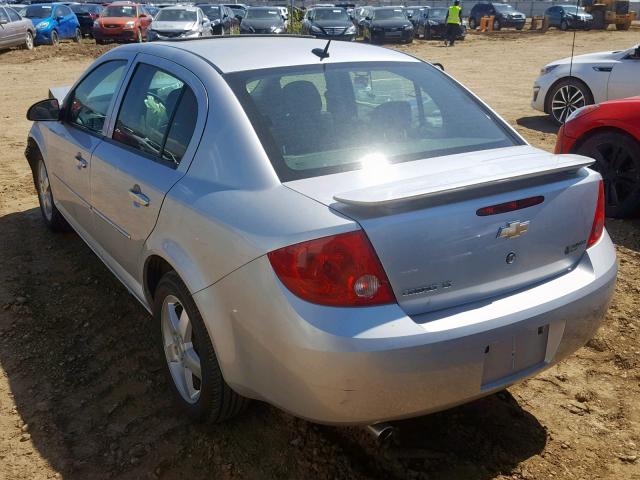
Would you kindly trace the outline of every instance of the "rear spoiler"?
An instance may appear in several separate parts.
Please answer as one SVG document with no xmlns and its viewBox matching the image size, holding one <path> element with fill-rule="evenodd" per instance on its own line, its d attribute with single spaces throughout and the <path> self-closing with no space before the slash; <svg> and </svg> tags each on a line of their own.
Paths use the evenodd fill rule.
<svg viewBox="0 0 640 480">
<path fill-rule="evenodd" d="M 565 172 L 573 172 L 593 164 L 594 160 L 586 157 L 575 155 L 546 155 L 536 159 L 527 158 L 526 165 L 520 164 L 511 157 L 501 161 L 497 161 L 489 163 L 480 163 L 475 167 L 463 169 L 453 170 L 433 175 L 426 175 L 406 180 L 397 181 L 350 191 L 334 195 L 335 200 L 347 205 L 375 207 L 447 194 L 460 191 L 465 191 L 509 182 Z"/>
</svg>

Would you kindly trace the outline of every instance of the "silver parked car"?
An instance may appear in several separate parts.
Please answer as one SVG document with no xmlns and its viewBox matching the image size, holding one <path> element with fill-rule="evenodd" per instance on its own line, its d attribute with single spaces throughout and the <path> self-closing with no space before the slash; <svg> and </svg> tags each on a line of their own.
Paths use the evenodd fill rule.
<svg viewBox="0 0 640 480">
<path fill-rule="evenodd" d="M 166 40 L 174 38 L 193 38 L 211 35 L 211 23 L 199 7 L 178 5 L 161 9 L 154 18 L 149 30 L 149 41 L 160 40 Z"/>
<path fill-rule="evenodd" d="M 33 121 L 26 154 L 33 171 L 44 221 L 54 231 L 70 225 L 155 318 L 155 330 L 174 393 L 194 420 L 222 421 L 241 411 L 249 398 L 261 399 L 301 417 L 323 423 L 368 424 L 437 411 L 495 392 L 553 365 L 583 345 L 600 325 L 614 290 L 617 268 L 615 251 L 604 226 L 602 177 L 587 167 L 593 160 L 574 155 L 553 155 L 530 146 L 490 108 L 440 69 L 402 53 L 364 44 L 334 43 L 308 38 L 232 37 L 121 46 L 100 57 L 70 89 L 51 91 L 54 98 L 32 105 L 27 117 Z"/>
<path fill-rule="evenodd" d="M 0 5 L 0 49 L 3 49 L 18 46 L 22 46 L 30 51 L 34 47 L 35 30 L 32 23 L 29 19 L 23 18 L 12 8 L 7 5 Z"/>
</svg>

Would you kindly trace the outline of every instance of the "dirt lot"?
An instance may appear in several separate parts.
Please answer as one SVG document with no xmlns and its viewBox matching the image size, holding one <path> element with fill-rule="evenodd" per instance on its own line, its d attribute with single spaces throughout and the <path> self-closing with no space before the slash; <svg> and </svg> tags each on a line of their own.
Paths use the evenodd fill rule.
<svg viewBox="0 0 640 480">
<path fill-rule="evenodd" d="M 534 379 L 499 394 L 449 411 L 400 423 L 400 445 L 382 450 L 360 429 L 316 426 L 256 402 L 242 418 L 214 428 L 193 427 L 174 413 L 161 372 L 162 364 L 150 339 L 150 318 L 75 234 L 51 235 L 41 224 L 31 177 L 23 153 L 29 124 L 24 115 L 29 104 L 46 96 L 48 86 L 70 84 L 104 48 L 89 43 L 0 54 L 0 244 L 0 479 L 88 478 L 271 478 L 578 479 L 640 479 L 640 299 L 640 221 L 608 221 L 607 226 L 618 248 L 620 274 L 615 298 L 604 325 L 594 340 L 566 361 Z M 532 83 L 543 63 L 570 54 L 571 35 L 552 31 L 545 35 L 504 32 L 490 37 L 474 35 L 454 48 L 442 48 L 439 42 L 420 42 L 401 48 L 418 56 L 443 63 L 447 70 L 486 100 L 536 146 L 552 150 L 556 128 L 528 106 Z M 640 29 L 627 32 L 578 32 L 577 53 L 624 48 L 640 41 Z"/>
</svg>

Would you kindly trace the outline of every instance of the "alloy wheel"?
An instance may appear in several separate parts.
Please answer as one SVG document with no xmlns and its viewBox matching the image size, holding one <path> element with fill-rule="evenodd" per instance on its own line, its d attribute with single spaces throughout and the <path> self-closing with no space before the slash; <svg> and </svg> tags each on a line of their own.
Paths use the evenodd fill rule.
<svg viewBox="0 0 640 480">
<path fill-rule="evenodd" d="M 51 222 L 53 215 L 53 199 L 51 191 L 50 184 L 46 167 L 43 161 L 40 161 L 38 165 L 38 193 L 43 213 L 47 221 Z"/>
<path fill-rule="evenodd" d="M 30 31 L 26 33 L 25 42 L 25 48 L 28 50 L 32 50 L 34 47 L 34 41 L 33 36 Z"/>
<path fill-rule="evenodd" d="M 51 42 L 52 46 L 58 46 L 59 42 L 59 40 L 58 35 L 56 31 L 52 31 L 51 34 Z"/>
<path fill-rule="evenodd" d="M 587 104 L 585 96 L 582 90 L 578 86 L 567 84 L 559 88 L 555 93 L 552 99 L 551 106 L 551 112 L 555 120 L 560 123 L 564 123 L 569 115 L 579 108 L 583 107 Z"/>
<path fill-rule="evenodd" d="M 201 362 L 193 342 L 193 331 L 191 322 L 187 313 L 179 299 L 172 295 L 168 295 L 165 299 L 162 307 L 161 318 L 162 333 L 165 356 L 174 385 L 184 400 L 191 404 L 196 403 L 200 397 L 202 382 Z"/>
<path fill-rule="evenodd" d="M 603 142 L 594 146 L 588 155 L 596 160 L 594 167 L 603 177 L 606 207 L 613 208 L 623 205 L 630 199 L 638 198 L 640 191 L 640 158 L 636 158 L 633 154 L 624 144 L 607 142 Z"/>
</svg>

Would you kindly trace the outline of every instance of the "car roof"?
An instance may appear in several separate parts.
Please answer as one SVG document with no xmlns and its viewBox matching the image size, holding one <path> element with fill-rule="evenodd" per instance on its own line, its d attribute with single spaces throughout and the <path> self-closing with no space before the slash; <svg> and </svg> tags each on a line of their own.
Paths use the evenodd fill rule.
<svg viewBox="0 0 640 480">
<path fill-rule="evenodd" d="M 173 6 L 169 6 L 162 9 L 163 11 L 172 10 L 179 10 L 196 11 L 201 6 L 197 5 L 177 5 Z"/>
<path fill-rule="evenodd" d="M 159 49 L 170 48 L 189 52 L 207 61 L 222 73 L 226 73 L 282 67 L 307 65 L 320 63 L 320 59 L 312 53 L 312 49 L 320 48 L 324 49 L 327 44 L 326 40 L 309 37 L 279 35 L 269 36 L 261 35 L 255 36 L 248 35 L 219 38 L 208 38 L 159 42 L 147 44 L 133 44 L 122 46 L 118 49 L 132 49 L 137 51 L 154 50 L 161 54 Z M 362 62 L 420 62 L 420 60 L 398 51 L 361 43 L 345 42 L 331 42 L 329 49 L 329 57 L 323 60 L 323 64 L 331 63 Z"/>
</svg>

